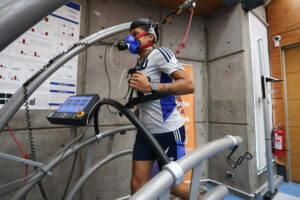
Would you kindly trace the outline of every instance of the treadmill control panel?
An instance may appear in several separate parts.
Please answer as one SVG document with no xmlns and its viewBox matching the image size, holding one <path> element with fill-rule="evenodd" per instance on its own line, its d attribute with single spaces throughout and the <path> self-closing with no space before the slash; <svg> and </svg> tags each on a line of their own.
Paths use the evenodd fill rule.
<svg viewBox="0 0 300 200">
<path fill-rule="evenodd" d="M 52 124 L 70 125 L 75 126 L 86 126 L 87 124 L 87 118 L 89 114 L 90 118 L 95 110 L 92 110 L 94 106 L 100 99 L 98 95 L 97 94 L 93 94 L 91 95 L 85 95 L 71 96 L 60 106 L 58 110 L 55 111 L 50 113 L 47 118 Z"/>
</svg>

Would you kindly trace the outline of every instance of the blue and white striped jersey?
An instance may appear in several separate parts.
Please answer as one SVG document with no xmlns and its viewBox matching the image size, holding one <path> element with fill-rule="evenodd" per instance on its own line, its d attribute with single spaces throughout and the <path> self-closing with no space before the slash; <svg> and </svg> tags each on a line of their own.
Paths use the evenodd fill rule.
<svg viewBox="0 0 300 200">
<path fill-rule="evenodd" d="M 184 124 L 183 118 L 182 118 L 177 110 L 176 99 L 174 95 L 157 100 L 150 101 L 143 103 L 139 104 L 139 118 L 153 134 L 158 133 L 169 132 L 179 128 Z M 161 47 L 153 50 L 149 55 L 144 63 L 143 69 L 142 71 L 150 78 L 150 82 L 155 83 L 167 83 L 174 82 L 170 75 L 174 72 L 178 70 L 184 70 L 172 52 L 167 48 Z"/>
</svg>

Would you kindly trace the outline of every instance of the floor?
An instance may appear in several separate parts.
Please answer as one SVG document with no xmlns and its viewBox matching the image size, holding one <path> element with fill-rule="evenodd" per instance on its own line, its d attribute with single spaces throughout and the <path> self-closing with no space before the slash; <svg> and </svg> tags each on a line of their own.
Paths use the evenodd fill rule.
<svg viewBox="0 0 300 200">
<path fill-rule="evenodd" d="M 283 186 L 282 184 L 278 190 L 278 193 L 273 200 L 300 200 L 300 184 L 298 183 L 291 182 L 289 183 L 284 183 Z M 241 198 L 232 194 L 228 194 L 224 199 L 225 200 L 243 200 L 243 198 Z M 208 190 L 209 190 L 214 187 L 210 185 L 206 185 L 204 186 L 208 188 Z"/>
</svg>

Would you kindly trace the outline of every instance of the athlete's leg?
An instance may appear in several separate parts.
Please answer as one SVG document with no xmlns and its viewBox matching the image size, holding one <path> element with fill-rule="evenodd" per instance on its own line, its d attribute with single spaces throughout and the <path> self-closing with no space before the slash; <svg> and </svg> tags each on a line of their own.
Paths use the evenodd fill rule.
<svg viewBox="0 0 300 200">
<path fill-rule="evenodd" d="M 174 144 L 173 145 L 168 155 L 176 158 L 176 160 L 180 158 L 185 155 L 185 144 L 184 146 L 185 138 L 185 130 L 184 126 L 176 130 L 174 130 L 172 136 L 174 137 L 169 139 L 170 144 Z M 185 183 L 182 181 L 179 185 L 171 187 L 171 194 L 172 194 L 181 198 L 181 199 L 185 200 L 189 199 L 190 189 L 190 185 L 189 183 Z M 202 195 L 198 195 L 198 200 L 201 196 Z"/>
<path fill-rule="evenodd" d="M 131 188 L 131 194 L 133 194 L 138 190 L 146 183 L 148 182 L 149 178 L 153 165 L 154 161 L 153 160 L 145 161 L 141 161 L 133 160 L 132 165 L 132 169 Z"/>
<path fill-rule="evenodd" d="M 188 200 L 189 199 L 190 189 L 190 184 L 188 183 L 181 182 L 180 184 L 176 186 L 172 186 L 171 189 L 171 194 L 172 194 L 179 197 L 184 200 Z M 198 193 L 198 199 L 202 198 L 201 197 L 200 193 L 199 195 Z"/>
</svg>

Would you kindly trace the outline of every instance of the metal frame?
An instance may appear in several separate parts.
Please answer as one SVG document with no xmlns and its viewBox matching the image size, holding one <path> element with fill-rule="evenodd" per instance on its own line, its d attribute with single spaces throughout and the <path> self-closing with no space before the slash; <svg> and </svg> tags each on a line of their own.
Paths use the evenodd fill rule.
<svg viewBox="0 0 300 200">
<path fill-rule="evenodd" d="M 20 200 L 37 184 L 38 184 L 41 179 L 46 176 L 46 172 L 49 172 L 51 170 L 57 166 L 70 156 L 76 152 L 80 150 L 89 145 L 91 145 L 105 137 L 113 135 L 117 133 L 118 133 L 135 130 L 137 129 L 133 126 L 127 126 L 123 127 L 101 133 L 97 136 L 93 136 L 89 138 L 83 142 L 72 147 L 65 152 L 62 152 L 53 158 L 46 164 L 45 164 L 43 168 L 47 171 L 38 171 L 28 182 L 28 184 L 24 185 L 21 189 L 20 188 L 12 198 L 12 200 Z M 111 155 L 105 158 L 105 161 L 101 161 L 99 165 L 95 170 L 102 166 L 109 161 L 121 156 L 127 154 L 131 152 L 131 150 L 125 150 L 123 151 L 115 154 L 111 154 Z M 87 178 L 92 174 L 88 175 L 83 176 Z"/>
<path fill-rule="evenodd" d="M 258 40 L 259 62 L 260 68 L 262 89 L 263 111 L 265 137 L 266 153 L 267 168 L 268 182 L 269 193 L 273 194 L 275 189 L 274 188 L 273 176 L 272 161 L 272 148 L 271 133 L 269 121 L 269 111 L 268 107 L 267 90 L 267 84 L 266 77 L 264 71 L 262 51 L 262 40 Z"/>
<path fill-rule="evenodd" d="M 56 60 L 43 72 L 34 80 L 27 86 L 27 91 L 28 97 L 48 78 L 59 68 L 65 63 L 78 54 L 89 47 L 88 45 L 81 45 L 83 46 L 78 46 L 73 49 L 68 53 L 64 55 Z M 24 102 L 24 91 L 23 87 L 20 87 L 3 107 L 0 111 L 1 112 L 0 119 L 0 133 L 4 128 L 9 121 L 18 110 L 22 106 Z M 130 22 L 128 22 L 105 29 L 91 35 L 80 41 L 79 43 L 85 43 L 91 45 L 95 44 L 97 42 L 106 38 L 122 32 L 129 29 Z"/>
<path fill-rule="evenodd" d="M 195 178 L 200 175 L 200 171 L 197 167 L 205 160 L 219 152 L 224 151 L 222 150 L 232 149 L 234 146 L 242 144 L 242 138 L 238 136 L 233 137 L 226 137 L 204 144 L 203 146 L 199 147 L 192 152 L 183 157 L 176 161 L 176 162 L 181 168 L 184 173 L 186 173 L 190 170 L 193 169 L 192 181 L 191 185 L 195 184 L 199 184 L 199 180 Z M 154 199 L 158 199 L 156 198 L 167 200 L 169 195 L 164 194 L 171 189 L 169 188 L 176 182 L 176 178 L 168 169 L 164 169 L 154 177 L 130 198 L 131 200 Z M 198 187 L 191 187 L 190 194 L 195 195 L 193 194 L 198 193 Z M 220 191 L 223 195 L 225 194 L 223 190 Z M 198 183 L 193 183 L 196 181 Z M 162 195 L 164 195 L 162 199 Z M 221 197 L 224 198 L 224 196 Z"/>
<path fill-rule="evenodd" d="M 74 199 L 76 195 L 79 191 L 82 186 L 87 180 L 89 177 L 93 175 L 96 171 L 107 163 L 111 161 L 124 155 L 127 155 L 132 153 L 134 151 L 131 149 L 126 149 L 128 150 L 124 150 L 117 153 L 111 153 L 107 154 L 107 156 L 99 162 L 87 170 L 80 178 L 73 187 L 71 191 L 67 197 L 66 196 L 66 200 L 70 200 Z"/>
<path fill-rule="evenodd" d="M 228 194 L 228 190 L 226 186 L 222 185 L 219 185 L 215 187 L 208 191 L 201 199 L 202 200 L 219 200 L 224 199 L 224 197 Z M 195 197 L 194 199 L 196 199 Z"/>
<path fill-rule="evenodd" d="M 175 169 L 186 173 L 191 169 L 196 167 L 197 171 L 193 170 L 193 175 L 192 180 L 196 180 L 199 175 L 200 171 L 198 167 L 204 159 L 205 160 L 216 153 L 226 149 L 231 148 L 242 143 L 242 139 L 239 137 L 231 138 L 229 137 L 213 141 L 198 148 L 193 152 L 183 157 L 165 169 L 156 176 L 131 198 L 136 200 L 140 195 L 155 196 L 160 195 L 160 199 L 168 199 L 171 185 L 178 181 L 179 177 L 178 173 L 175 173 Z M 3 5 L 0 9 L 1 18 L 0 21 L 0 27 L 6 27 L 0 34 L 0 52 L 30 27 L 67 2 L 69 0 L 12 0 Z M 71 192 L 68 198 L 72 199 L 72 195 L 76 195 L 82 184 L 98 169 L 106 163 L 118 157 L 131 153 L 131 150 L 126 150 L 113 154 L 111 152 L 111 146 L 113 142 L 113 134 L 136 129 L 132 126 L 122 128 L 108 131 L 98 135 L 72 147 L 65 152 L 60 153 L 43 166 L 44 171 L 40 170 L 30 179 L 28 184 L 23 187 L 14 195 L 12 199 L 22 199 L 25 194 L 29 191 L 52 169 L 61 163 L 67 158 L 87 145 L 93 145 L 104 137 L 110 136 L 110 144 L 107 151 L 108 155 L 106 158 L 91 168 L 89 166 L 94 155 L 88 156 L 86 166 L 86 172 L 81 178 Z M 53 73 L 61 66 L 76 55 L 98 41 L 119 33 L 129 29 L 130 22 L 112 27 L 91 35 L 78 43 L 89 45 L 79 45 L 66 54 L 56 60 L 43 72 L 27 86 L 28 97 Z M 7 123 L 24 103 L 24 96 L 23 98 L 24 89 L 21 87 L 10 99 L 1 110 L 0 123 L 0 133 Z M 220 192 L 214 192 L 213 199 L 221 198 L 229 192 L 224 186 L 220 186 L 214 189 Z M 20 25 L 18 20 L 16 20 L 21 18 L 26 19 L 31 19 L 25 21 Z M 191 193 L 195 193 L 197 188 L 195 185 L 191 188 Z M 182 5 L 186 5 L 195 0 L 188 0 Z M 206 199 L 212 199 L 207 193 Z M 93 148 L 88 152 L 93 153 Z M 141 198 L 144 199 L 154 199 L 152 198 Z"/>
</svg>

